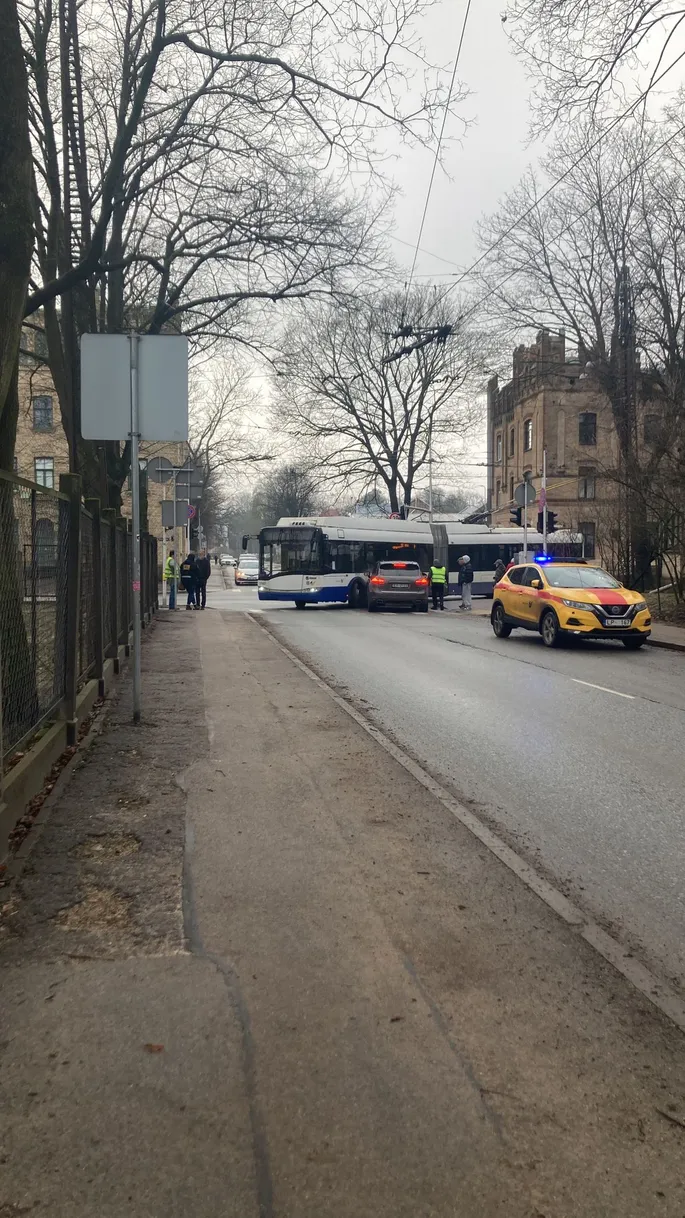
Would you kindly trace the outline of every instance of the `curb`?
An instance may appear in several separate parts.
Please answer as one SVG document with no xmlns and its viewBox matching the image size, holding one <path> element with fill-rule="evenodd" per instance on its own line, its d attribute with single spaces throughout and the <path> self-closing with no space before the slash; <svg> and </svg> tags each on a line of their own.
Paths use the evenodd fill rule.
<svg viewBox="0 0 685 1218">
<path fill-rule="evenodd" d="M 677 652 L 685 652 L 685 643 L 667 642 L 669 641 L 660 640 L 650 637 L 647 644 L 650 646 Z"/>
</svg>

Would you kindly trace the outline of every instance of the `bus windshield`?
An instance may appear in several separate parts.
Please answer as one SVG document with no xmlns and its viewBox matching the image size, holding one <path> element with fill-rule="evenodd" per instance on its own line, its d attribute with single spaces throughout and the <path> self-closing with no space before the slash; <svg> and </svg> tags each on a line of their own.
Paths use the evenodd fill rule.
<svg viewBox="0 0 685 1218">
<path fill-rule="evenodd" d="M 321 531 L 313 528 L 284 528 L 265 528 L 260 535 L 260 573 L 263 579 L 278 574 L 313 574 L 319 572 L 321 567 Z"/>
</svg>

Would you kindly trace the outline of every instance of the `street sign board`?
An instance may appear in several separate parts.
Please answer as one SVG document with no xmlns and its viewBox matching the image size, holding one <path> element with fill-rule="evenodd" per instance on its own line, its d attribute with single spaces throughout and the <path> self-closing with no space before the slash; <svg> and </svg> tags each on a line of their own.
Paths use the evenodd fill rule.
<svg viewBox="0 0 685 1218">
<path fill-rule="evenodd" d="M 532 483 L 527 481 L 517 485 L 514 494 L 514 498 L 517 505 L 523 507 L 530 505 L 535 501 L 537 493 Z"/>
<path fill-rule="evenodd" d="M 179 527 L 184 527 L 187 521 L 188 500 L 180 499 L 176 501 L 169 499 L 161 503 L 162 526 L 166 528 Z M 174 508 L 175 510 L 175 520 L 174 517 Z"/>
<path fill-rule="evenodd" d="M 197 510 L 195 506 L 190 503 L 187 508 L 187 517 L 190 521 L 196 516 Z"/>
<path fill-rule="evenodd" d="M 142 441 L 179 442 L 188 440 L 188 340 L 183 336 L 145 335 L 137 337 L 138 432 Z M 131 433 L 131 339 L 128 335 L 84 334 L 81 340 L 81 433 L 84 439 L 125 441 Z"/>
</svg>

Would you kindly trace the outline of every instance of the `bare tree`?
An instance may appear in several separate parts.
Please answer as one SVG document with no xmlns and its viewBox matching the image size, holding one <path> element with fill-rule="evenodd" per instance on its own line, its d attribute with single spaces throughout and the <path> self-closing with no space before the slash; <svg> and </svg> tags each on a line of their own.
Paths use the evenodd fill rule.
<svg viewBox="0 0 685 1218">
<path fill-rule="evenodd" d="M 616 100 L 622 107 L 639 97 L 648 95 L 670 68 L 682 60 L 682 35 L 685 28 L 685 5 L 679 0 L 672 4 L 667 0 L 509 0 L 502 16 L 514 45 L 525 60 L 536 83 L 537 113 L 542 126 L 548 129 L 559 116 L 573 120 L 603 109 L 603 103 Z"/>
<path fill-rule="evenodd" d="M 91 485 L 96 478 L 93 449 L 80 439 L 78 337 L 87 330 L 118 332 L 133 326 L 144 332 L 183 330 L 199 344 L 222 338 L 258 344 L 253 304 L 268 308 L 283 298 L 337 290 L 349 266 L 374 253 L 370 241 L 377 209 L 342 188 L 347 167 L 361 159 L 372 169 L 376 132 L 394 124 L 410 137 L 429 140 L 445 89 L 429 84 L 414 108 L 405 111 L 407 51 L 418 51 L 412 27 L 427 1 L 339 0 L 326 8 L 299 0 L 287 6 L 255 7 L 253 0 L 155 0 L 143 9 L 126 0 L 77 5 L 74 0 L 24 0 L 23 31 L 32 84 L 37 268 L 27 312 L 44 311 L 50 361 L 73 463 Z M 111 494 L 115 500 L 128 464 L 128 452 L 106 447 Z"/>
<path fill-rule="evenodd" d="M 285 463 L 279 466 L 258 484 L 253 496 L 253 506 L 263 523 L 275 523 L 282 517 L 306 516 L 314 514 L 317 506 L 317 483 L 311 472 L 304 467 L 291 463 Z"/>
<path fill-rule="evenodd" d="M 410 503 L 417 475 L 427 473 L 430 448 L 437 454 L 471 432 L 479 414 L 474 402 L 473 379 L 482 366 L 474 335 L 459 319 L 459 304 L 443 289 L 417 286 L 409 292 L 366 296 L 337 309 L 322 307 L 302 325 L 292 324 L 285 338 L 283 367 L 275 382 L 277 417 L 285 433 L 307 453 L 323 480 L 363 492 L 375 491 L 388 499 L 393 512 Z M 413 330 L 445 328 L 445 340 L 417 346 L 396 360 L 398 327 L 404 330 L 410 325 Z"/>
<path fill-rule="evenodd" d="M 606 472 L 623 487 L 627 513 L 624 576 L 636 583 L 648 568 L 653 549 L 648 522 L 655 506 L 649 498 L 684 433 L 685 249 L 679 205 L 685 185 L 681 163 L 683 136 L 674 128 L 670 140 L 645 123 L 618 136 L 609 146 L 592 147 L 588 126 L 579 132 L 577 145 L 564 139 L 547 158 L 542 179 L 531 170 L 494 216 L 481 226 L 480 237 L 486 253 L 482 275 L 483 307 L 509 337 L 522 328 L 561 324 L 574 338 L 589 381 L 609 401 L 620 448 L 619 466 Z M 574 170 L 552 194 L 545 195 L 546 179 L 562 175 L 570 164 Z M 659 434 L 646 444 L 644 438 L 646 416 L 659 418 Z M 591 150 L 579 161 L 584 137 Z"/>
</svg>

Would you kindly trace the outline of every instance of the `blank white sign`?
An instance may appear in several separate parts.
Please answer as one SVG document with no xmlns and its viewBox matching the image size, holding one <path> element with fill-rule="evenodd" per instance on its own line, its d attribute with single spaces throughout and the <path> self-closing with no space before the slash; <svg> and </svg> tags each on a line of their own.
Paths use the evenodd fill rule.
<svg viewBox="0 0 685 1218">
<path fill-rule="evenodd" d="M 143 441 L 181 442 L 188 440 L 188 341 L 184 336 L 147 335 L 137 338 L 139 434 Z M 123 335 L 85 334 L 81 340 L 81 433 L 84 439 L 126 441 L 131 430 L 131 337 Z"/>
</svg>

